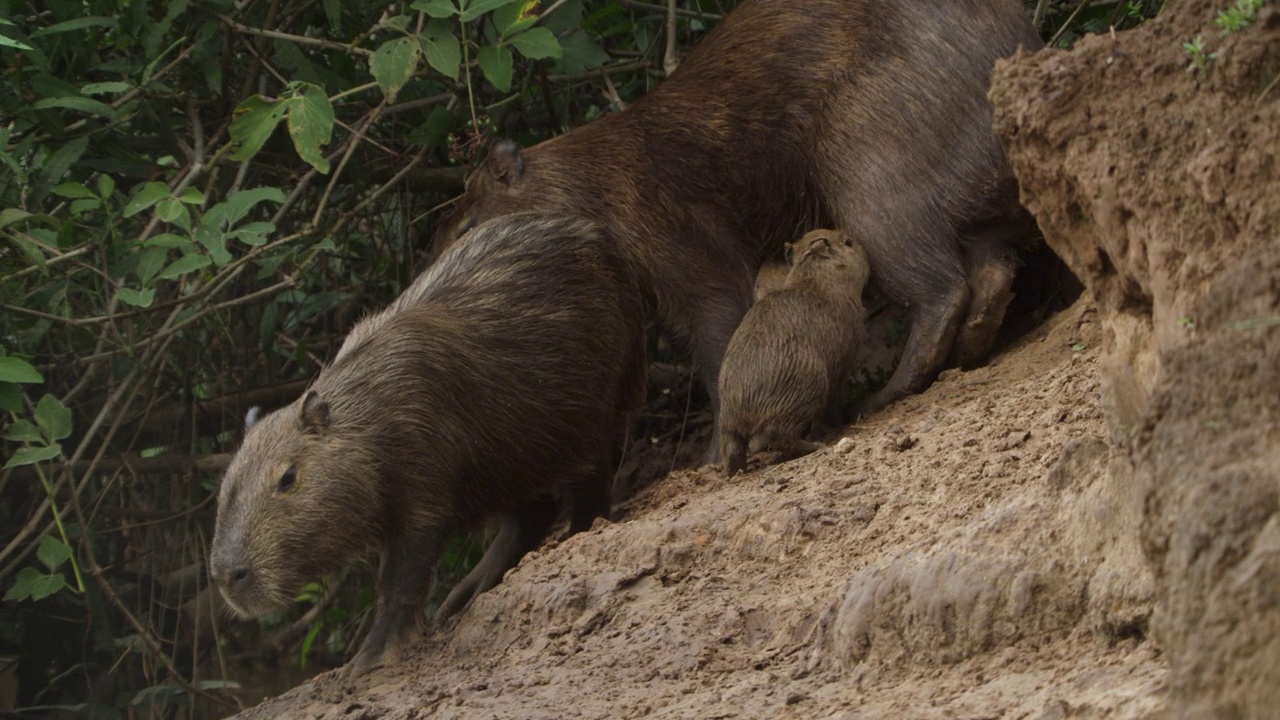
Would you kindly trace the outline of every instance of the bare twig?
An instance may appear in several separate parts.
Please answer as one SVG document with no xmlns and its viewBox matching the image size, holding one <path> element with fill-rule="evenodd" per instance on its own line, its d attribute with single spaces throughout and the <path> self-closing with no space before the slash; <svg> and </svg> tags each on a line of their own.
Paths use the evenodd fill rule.
<svg viewBox="0 0 1280 720">
<path fill-rule="evenodd" d="M 665 39 L 666 44 L 663 63 L 664 71 L 669 78 L 675 72 L 679 64 L 679 59 L 677 51 L 677 13 L 676 0 L 668 0 Z"/>
</svg>

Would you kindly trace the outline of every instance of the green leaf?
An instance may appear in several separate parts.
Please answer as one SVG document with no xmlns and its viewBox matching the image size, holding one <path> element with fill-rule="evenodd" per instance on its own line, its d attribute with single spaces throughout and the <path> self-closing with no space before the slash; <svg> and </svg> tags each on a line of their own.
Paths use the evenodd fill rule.
<svg viewBox="0 0 1280 720">
<path fill-rule="evenodd" d="M 204 194 L 196 188 L 189 187 L 184 190 L 182 194 L 178 199 L 184 204 L 197 205 L 202 205 L 206 202 L 206 198 Z"/>
<path fill-rule="evenodd" d="M 113 195 L 116 185 L 114 179 L 110 176 L 102 173 L 98 178 L 97 186 L 98 190 L 98 196 L 105 200 Z"/>
<path fill-rule="evenodd" d="M 37 558 L 52 571 L 56 569 L 73 555 L 71 548 L 60 540 L 50 535 L 46 535 L 41 538 L 37 551 Z"/>
<path fill-rule="evenodd" d="M 62 96 L 42 99 L 32 104 L 31 109 L 38 110 L 57 108 L 63 108 L 100 116 L 110 119 L 114 119 L 116 114 L 115 110 L 105 103 L 94 99 L 72 96 Z"/>
<path fill-rule="evenodd" d="M 22 394 L 17 384 L 6 382 L 0 382 L 0 410 L 16 413 L 22 411 Z"/>
<path fill-rule="evenodd" d="M 139 256 L 135 271 L 144 285 L 149 283 L 164 266 L 168 258 L 170 248 L 162 246 L 147 247 Z M 190 242 L 184 238 L 178 238 L 184 245 L 189 246 Z"/>
<path fill-rule="evenodd" d="M 133 86 L 125 82 L 113 81 L 115 82 L 100 82 L 87 84 L 80 89 L 81 94 L 86 95 L 121 93 L 129 91 Z"/>
<path fill-rule="evenodd" d="M 96 198 L 97 196 L 82 184 L 77 182 L 67 182 L 58 185 L 50 189 L 50 192 L 61 197 L 76 199 L 89 198 Z"/>
<path fill-rule="evenodd" d="M 537 21 L 538 17 L 536 13 L 537 1 L 523 0 L 519 2 L 514 2 L 498 9 L 492 15 L 493 23 L 502 37 L 506 37 L 519 32 L 533 25 Z"/>
<path fill-rule="evenodd" d="M 116 28 L 117 22 L 114 18 L 104 17 L 83 17 L 61 22 L 35 30 L 30 36 L 34 38 L 93 27 Z"/>
<path fill-rule="evenodd" d="M 533 60 L 549 58 L 560 58 L 563 54 L 562 48 L 554 35 L 545 28 L 535 27 L 511 38 L 509 43 L 523 55 L 527 58 Z"/>
<path fill-rule="evenodd" d="M 488 80 L 499 90 L 505 93 L 510 90 L 512 78 L 513 57 L 508 49 L 498 46 L 487 46 L 479 49 L 478 60 L 481 69 Z"/>
<path fill-rule="evenodd" d="M 227 235 L 215 228 L 202 224 L 195 230 L 195 237 L 207 250 L 210 258 L 217 267 L 221 267 L 227 264 L 232 258 L 226 247 Z"/>
<path fill-rule="evenodd" d="M 140 291 L 125 287 L 121 287 L 118 292 L 118 296 L 122 302 L 136 307 L 149 308 L 154 301 L 155 293 L 154 287 Z"/>
<path fill-rule="evenodd" d="M 409 80 L 416 68 L 422 49 L 413 37 L 401 37 L 382 44 L 374 53 L 370 61 L 370 71 L 389 100 L 393 99 L 401 87 Z"/>
<path fill-rule="evenodd" d="M 40 172 L 41 184 L 51 184 L 61 179 L 68 169 L 80 159 L 88 145 L 89 135 L 82 135 L 81 137 L 63 144 L 46 160 Z"/>
<path fill-rule="evenodd" d="M 462 9 L 460 16 L 461 21 L 465 22 L 469 22 L 490 11 L 509 4 L 518 0 L 472 0 L 466 7 Z"/>
<path fill-rule="evenodd" d="M 123 213 L 124 217 L 130 217 L 154 205 L 161 200 L 172 196 L 166 184 L 152 181 L 142 186 L 126 204 Z"/>
<path fill-rule="evenodd" d="M 6 208 L 0 212 L 0 229 L 19 221 L 24 220 L 34 216 L 30 212 L 16 208 Z"/>
<path fill-rule="evenodd" d="M 327 95 L 321 87 L 305 82 L 295 101 L 290 103 L 287 118 L 289 132 L 299 156 L 318 171 L 325 174 L 329 172 L 330 164 L 321 153 L 320 148 L 330 141 L 335 120 L 334 111 Z"/>
<path fill-rule="evenodd" d="M 170 265 L 158 275 L 158 279 L 172 279 L 193 271 L 209 266 L 213 261 L 207 255 L 191 254 L 178 259 Z"/>
<path fill-rule="evenodd" d="M 235 111 L 235 117 L 229 129 L 230 134 L 237 147 L 230 155 L 231 159 L 238 161 L 246 160 L 257 154 L 283 118 L 287 109 L 284 103 L 277 101 L 268 101 L 256 95 L 247 98 L 238 105 Z"/>
<path fill-rule="evenodd" d="M 190 231 L 191 227 L 191 221 L 188 209 L 176 198 L 168 197 L 160 200 L 156 205 L 156 215 L 161 221 L 171 223 Z"/>
<path fill-rule="evenodd" d="M 410 6 L 412 9 L 421 11 L 434 18 L 449 18 L 457 14 L 458 11 L 452 0 L 418 0 Z"/>
<path fill-rule="evenodd" d="M 61 447 L 58 443 L 47 447 L 31 446 L 19 448 L 4 466 L 4 469 L 38 463 L 57 457 L 61 452 Z"/>
<path fill-rule="evenodd" d="M 560 38 L 560 42 L 563 54 L 560 64 L 563 72 L 567 74 L 578 74 L 600 66 L 609 59 L 609 55 L 585 32 L 581 30 L 575 30 Z"/>
<path fill-rule="evenodd" d="M 48 440 L 53 441 L 64 439 L 70 435 L 72 428 L 72 415 L 71 410 L 63 405 L 57 398 L 50 394 L 45 394 L 36 406 L 35 416 L 37 423 Z"/>
<path fill-rule="evenodd" d="M 11 356 L 0 357 L 0 381 L 15 383 L 44 383 L 44 377 L 31 365 L 22 359 Z"/>
<path fill-rule="evenodd" d="M 433 20 L 427 24 L 420 39 L 422 51 L 430 67 L 451 79 L 457 78 L 461 61 L 461 51 L 459 41 L 452 33 L 451 24 L 445 21 Z"/>
<path fill-rule="evenodd" d="M 18 419 L 12 423 L 5 437 L 5 439 L 17 442 L 23 442 L 44 443 L 44 438 L 34 423 L 24 419 Z"/>
<path fill-rule="evenodd" d="M 422 146 L 431 147 L 439 146 L 443 144 L 452 126 L 453 120 L 452 114 L 442 106 L 437 105 L 431 112 L 425 122 L 409 134 L 408 138 L 409 142 Z"/>
<path fill-rule="evenodd" d="M 341 0 L 323 0 L 322 7 L 330 28 L 337 35 L 341 28 Z"/>
<path fill-rule="evenodd" d="M 15 39 L 0 35 L 0 47 L 9 47 L 21 50 L 30 51 L 34 49 L 30 46 Z"/>
<path fill-rule="evenodd" d="M 45 575 L 33 567 L 24 567 L 14 576 L 14 584 L 4 596 L 4 601 L 18 601 L 30 598 L 32 594 L 32 586 Z"/>
<path fill-rule="evenodd" d="M 282 204 L 286 199 L 284 194 L 280 189 L 272 187 L 261 187 L 237 192 L 225 201 L 226 222 L 231 227 L 248 214 L 251 209 L 259 203 L 265 201 L 271 201 Z"/>
<path fill-rule="evenodd" d="M 31 599 L 37 601 L 42 600 L 58 592 L 66 586 L 65 578 L 60 574 L 43 575 L 32 583 Z"/>
<path fill-rule="evenodd" d="M 148 247 L 169 248 L 181 248 L 186 249 L 190 247 L 191 243 L 189 239 L 185 237 L 170 233 L 162 233 L 146 240 L 143 244 Z"/>
<path fill-rule="evenodd" d="M 267 240 L 267 235 L 275 231 L 275 227 L 272 223 L 266 222 L 255 222 L 248 223 L 229 234 L 229 237 L 236 239 L 248 245 L 256 247 L 266 244 Z"/>
</svg>

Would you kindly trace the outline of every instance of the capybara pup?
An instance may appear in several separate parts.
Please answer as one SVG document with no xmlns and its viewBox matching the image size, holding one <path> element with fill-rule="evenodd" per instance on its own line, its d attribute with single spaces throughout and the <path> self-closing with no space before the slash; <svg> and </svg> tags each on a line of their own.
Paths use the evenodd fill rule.
<svg viewBox="0 0 1280 720">
<path fill-rule="evenodd" d="M 349 669 L 354 675 L 396 660 L 426 598 L 434 566 L 447 540 L 457 530 L 495 519 L 501 530 L 482 560 L 446 603 L 444 613 L 456 611 L 489 586 L 543 538 L 556 513 L 547 510 L 549 496 L 569 498 L 573 532 L 608 511 L 614 442 L 625 429 L 626 414 L 643 400 L 645 364 L 642 298 L 630 269 L 607 232 L 589 222 L 516 214 L 478 226 L 470 239 L 444 255 L 385 310 L 359 322 L 302 398 L 250 425 L 222 481 L 210 573 L 237 614 L 254 617 L 288 604 L 304 583 L 338 569 L 369 547 L 380 553 L 375 620 Z"/>
<path fill-rule="evenodd" d="M 783 288 L 765 296 L 748 311 L 729 343 L 719 379 L 721 406 L 719 437 L 727 475 L 733 476 L 745 467 L 747 454 L 770 447 L 793 453 L 811 452 L 819 446 L 803 438 L 817 422 L 836 422 L 854 352 L 864 333 L 865 314 L 861 298 L 870 273 L 867 256 L 863 247 L 838 229 L 810 231 L 786 251 L 791 268 Z"/>
<path fill-rule="evenodd" d="M 996 59 L 1042 46 L 1021 1 L 1007 0 L 744 0 L 703 40 L 670 78 L 623 110 L 524 150 L 509 141 L 498 142 L 472 178 L 451 219 L 437 232 L 437 247 L 449 245 L 468 227 L 502 213 L 532 209 L 596 219 L 618 234 L 661 318 L 676 335 L 687 338 L 716 409 L 716 379 L 728 341 L 749 306 L 756 268 L 764 257 L 809 229 L 839 226 L 865 243 L 877 284 L 892 300 L 911 309 L 911 333 L 893 377 L 862 408 L 869 411 L 927 386 L 949 358 L 969 363 L 983 361 L 1008 305 L 1013 274 L 1009 248 L 1032 233 L 1001 143 L 993 130 L 988 81 Z"/>
</svg>

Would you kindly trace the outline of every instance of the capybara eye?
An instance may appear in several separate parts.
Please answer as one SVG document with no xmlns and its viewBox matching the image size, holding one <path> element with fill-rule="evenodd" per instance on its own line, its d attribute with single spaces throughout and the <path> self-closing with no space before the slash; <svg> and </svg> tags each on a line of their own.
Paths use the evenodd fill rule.
<svg viewBox="0 0 1280 720">
<path fill-rule="evenodd" d="M 291 465 L 282 475 L 278 484 L 278 490 L 283 492 L 289 489 L 296 481 L 296 465 Z"/>
</svg>

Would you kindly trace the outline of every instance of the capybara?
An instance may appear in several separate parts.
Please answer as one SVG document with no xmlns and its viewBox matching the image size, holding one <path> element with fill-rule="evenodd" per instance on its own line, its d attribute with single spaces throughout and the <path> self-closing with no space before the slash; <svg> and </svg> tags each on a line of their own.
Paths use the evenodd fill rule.
<svg viewBox="0 0 1280 720">
<path fill-rule="evenodd" d="M 803 438 L 816 424 L 832 424 L 837 420 L 856 347 L 864 335 L 865 315 L 861 294 L 870 276 L 867 254 L 861 245 L 839 230 L 815 230 L 808 233 L 786 251 L 791 268 L 783 288 L 766 295 L 747 312 L 728 345 L 719 378 L 721 405 L 718 434 L 727 475 L 733 476 L 745 467 L 747 454 L 770 447 L 795 454 L 813 451 L 820 446 Z"/>
<path fill-rule="evenodd" d="M 496 219 L 471 230 L 473 237 L 444 255 L 385 310 L 359 322 L 301 399 L 258 420 L 250 414 L 247 432 L 222 481 L 210 573 L 237 614 L 253 617 L 288 604 L 305 582 L 338 569 L 369 547 L 380 552 L 375 621 L 349 669 L 353 675 L 396 660 L 428 592 L 434 566 L 452 532 L 491 520 L 501 529 L 481 561 L 440 608 L 446 616 L 492 585 L 543 537 L 555 519 L 554 494 L 569 499 L 571 533 L 608 511 L 614 444 L 625 428 L 626 415 L 643 400 L 645 366 L 642 296 L 632 271 L 608 233 L 587 221 L 518 214 Z"/>
<path fill-rule="evenodd" d="M 912 329 L 901 360 L 886 386 L 863 404 L 864 413 L 928 386 L 949 357 L 970 365 L 985 358 L 1012 295 L 1011 243 L 1035 232 L 1018 200 L 1016 183 L 993 127 L 988 80 L 996 59 L 1042 45 L 1019 0 L 745 0 L 704 39 L 671 77 L 625 109 L 524 150 L 508 140 L 495 143 L 448 220 L 437 230 L 436 247 L 446 247 L 474 224 L 502 213 L 530 209 L 597 219 L 617 233 L 661 319 L 689 342 L 717 413 L 716 378 L 730 337 L 750 304 L 755 270 L 765 256 L 811 228 L 840 227 L 865 242 L 876 282 L 893 301 L 911 307 Z"/>
</svg>

